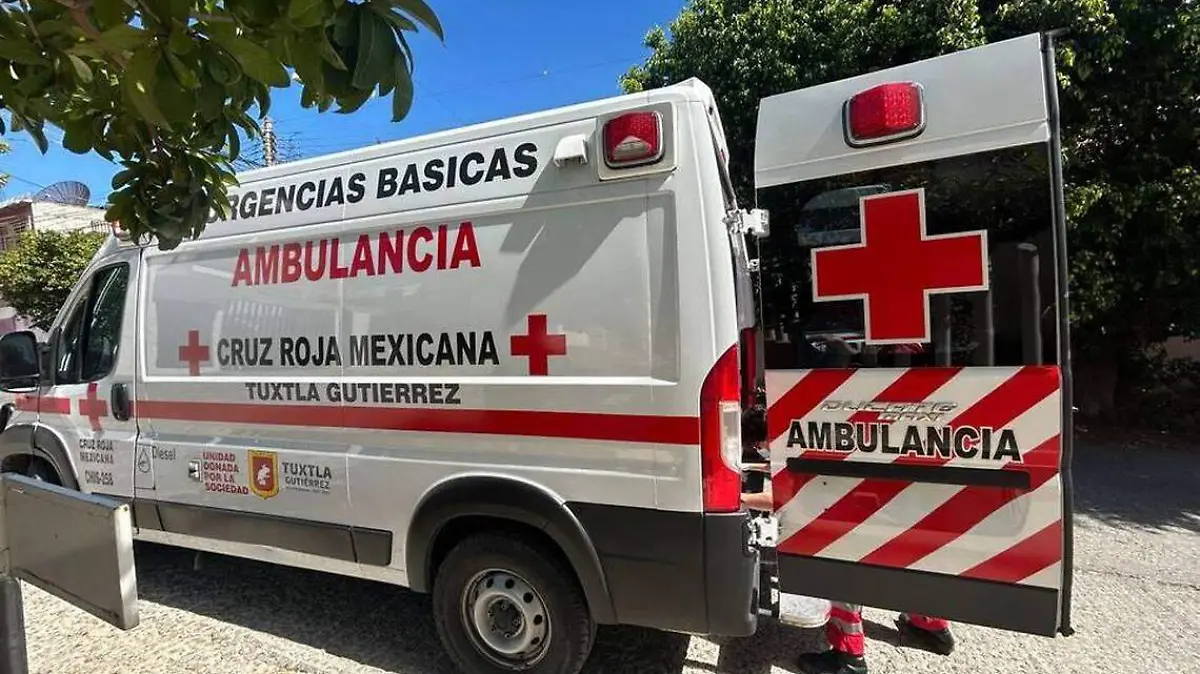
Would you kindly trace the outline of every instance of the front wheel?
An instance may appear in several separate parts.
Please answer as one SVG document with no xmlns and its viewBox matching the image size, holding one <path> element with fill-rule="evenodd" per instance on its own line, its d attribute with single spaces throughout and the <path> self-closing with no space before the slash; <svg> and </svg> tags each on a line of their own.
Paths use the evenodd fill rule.
<svg viewBox="0 0 1200 674">
<path fill-rule="evenodd" d="M 61 486 L 62 482 L 54 468 L 46 461 L 38 457 L 32 457 L 29 462 L 25 470 L 26 476 L 36 480 L 50 483 L 57 486 Z"/>
<path fill-rule="evenodd" d="M 466 674 L 496 674 L 508 672 L 527 672 L 533 674 L 577 674 L 591 650 L 596 629 L 581 591 L 571 572 L 546 550 L 519 538 L 485 534 L 464 539 L 449 553 L 438 572 L 433 589 L 433 611 L 439 637 L 455 665 Z"/>
</svg>

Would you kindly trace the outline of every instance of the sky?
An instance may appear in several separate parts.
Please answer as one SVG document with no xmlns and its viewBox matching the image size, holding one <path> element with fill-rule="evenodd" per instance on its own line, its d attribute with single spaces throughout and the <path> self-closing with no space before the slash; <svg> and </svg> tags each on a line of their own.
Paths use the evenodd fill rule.
<svg viewBox="0 0 1200 674">
<path fill-rule="evenodd" d="M 319 113 L 299 107 L 300 86 L 273 90 L 271 111 L 282 159 L 324 154 L 619 94 L 618 76 L 649 53 L 642 44 L 646 32 L 655 25 L 666 26 L 684 5 L 685 0 L 614 0 L 598 3 L 569 0 L 507 0 L 500 2 L 473 0 L 427 0 L 441 20 L 446 36 L 444 45 L 426 31 L 411 38 L 415 62 L 413 107 L 405 121 L 391 123 L 391 98 L 373 99 L 354 114 Z M 92 203 L 103 204 L 111 188 L 110 179 L 119 167 L 96 155 L 77 155 L 61 148 L 61 131 L 50 129 L 51 149 L 43 156 L 25 133 L 6 133 L 12 152 L 0 157 L 0 171 L 10 175 L 9 185 L 0 192 L 0 200 L 35 192 L 57 181 L 74 180 L 89 185 Z M 244 154 L 255 155 L 256 147 L 243 147 Z"/>
</svg>

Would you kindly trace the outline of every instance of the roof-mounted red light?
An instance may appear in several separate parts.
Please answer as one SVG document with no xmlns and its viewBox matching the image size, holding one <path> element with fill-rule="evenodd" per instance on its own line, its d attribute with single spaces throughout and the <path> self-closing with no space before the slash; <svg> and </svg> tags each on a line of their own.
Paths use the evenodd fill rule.
<svg viewBox="0 0 1200 674">
<path fill-rule="evenodd" d="M 925 125 L 923 91 L 920 84 L 913 82 L 882 84 L 858 93 L 847 101 L 845 108 L 845 133 L 847 143 L 854 147 L 873 145 L 909 138 L 921 134 Z"/>
<path fill-rule="evenodd" d="M 662 119 L 658 112 L 641 111 L 627 113 L 609 120 L 603 126 L 603 141 L 606 165 L 613 168 L 622 168 L 655 163 L 663 157 L 663 142 Z"/>
</svg>

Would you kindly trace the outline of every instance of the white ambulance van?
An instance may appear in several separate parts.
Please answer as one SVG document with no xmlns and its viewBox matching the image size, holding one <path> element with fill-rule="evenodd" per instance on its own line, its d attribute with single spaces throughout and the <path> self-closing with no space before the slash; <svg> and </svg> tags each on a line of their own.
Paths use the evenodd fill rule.
<svg viewBox="0 0 1200 674">
<path fill-rule="evenodd" d="M 1013 368 L 1008 354 L 982 361 L 978 341 L 1009 334 L 980 328 L 956 352 L 937 310 L 930 331 L 929 305 L 952 292 L 999 295 L 995 325 L 1023 325 L 1025 314 L 1008 312 L 1012 292 L 997 279 L 990 288 L 987 255 L 996 245 L 991 278 L 1011 242 L 1043 233 L 1016 225 L 1012 237 L 964 210 L 923 219 L 962 191 L 931 189 L 947 176 L 990 182 L 1003 167 L 955 173 L 954 159 L 1017 147 L 1057 170 L 1052 61 L 1040 35 L 1019 39 L 765 100 L 761 108 L 756 178 L 764 197 L 778 186 L 854 198 L 818 200 L 808 211 L 780 207 L 790 220 L 780 231 L 840 244 L 795 270 L 795 288 L 850 308 L 826 323 L 796 324 L 803 311 L 765 318 L 794 337 L 839 333 L 854 357 L 838 364 L 806 364 L 762 340 L 746 243 L 767 234 L 765 212 L 741 208 L 733 195 L 725 137 L 711 91 L 698 81 L 249 172 L 232 193 L 232 214 L 214 219 L 199 238 L 165 252 L 116 232 L 98 252 L 42 343 L 26 332 L 0 338 L 0 380 L 7 391 L 39 385 L 20 397 L 0 443 L 0 467 L 132 502 L 137 539 L 388 582 L 432 595 L 438 633 L 456 665 L 467 673 L 522 671 L 573 674 L 585 663 L 598 624 L 629 624 L 689 633 L 746 637 L 785 591 L 932 612 L 954 619 L 1049 635 L 1067 629 L 1069 566 L 1069 408 L 1057 323 L 1036 323 L 1029 330 L 1053 335 L 1044 362 Z M 741 506 L 741 411 L 765 380 L 780 544 L 763 550 L 754 542 L 751 513 Z M 1061 176 L 1047 174 L 1029 223 L 1061 234 Z M 1062 315 L 1058 257 L 1043 256 L 1045 315 Z M 918 343 L 905 368 L 865 360 L 879 344 Z M 873 172 L 900 165 L 936 166 L 887 183 Z M 858 240 L 859 205 L 903 222 L 902 233 L 865 216 Z"/>
</svg>

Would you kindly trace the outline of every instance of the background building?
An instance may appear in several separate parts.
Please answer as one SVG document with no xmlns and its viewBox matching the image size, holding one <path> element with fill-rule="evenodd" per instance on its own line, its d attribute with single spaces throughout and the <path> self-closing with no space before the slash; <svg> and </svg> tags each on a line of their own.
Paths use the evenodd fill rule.
<svg viewBox="0 0 1200 674">
<path fill-rule="evenodd" d="M 72 181 L 55 183 L 33 195 L 23 196 L 0 202 L 0 255 L 16 244 L 22 234 L 30 230 L 47 231 L 63 231 L 82 230 L 107 231 L 108 227 L 104 220 L 105 209 L 88 205 L 90 193 L 86 185 Z M 4 298 L 0 296 L 0 334 L 15 330 L 32 329 L 7 303 Z"/>
</svg>

